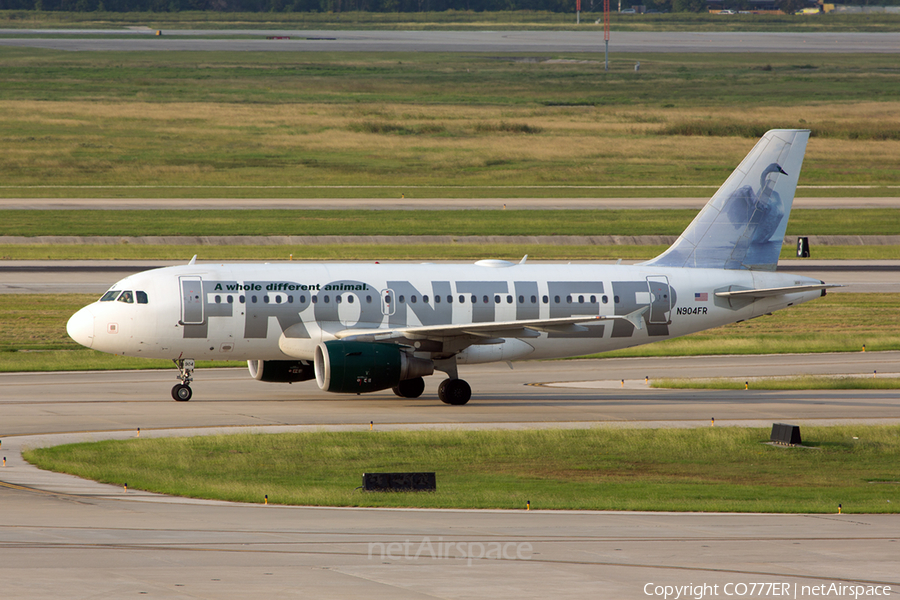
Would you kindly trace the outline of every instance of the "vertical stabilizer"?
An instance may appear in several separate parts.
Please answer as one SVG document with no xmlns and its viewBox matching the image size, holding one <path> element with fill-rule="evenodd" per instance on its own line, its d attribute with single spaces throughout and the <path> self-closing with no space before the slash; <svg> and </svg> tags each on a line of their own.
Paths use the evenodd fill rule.
<svg viewBox="0 0 900 600">
<path fill-rule="evenodd" d="M 765 134 L 672 246 L 662 254 L 644 264 L 658 266 L 732 269 L 775 270 L 782 245 L 809 135 L 809 130 L 770 130 Z"/>
</svg>

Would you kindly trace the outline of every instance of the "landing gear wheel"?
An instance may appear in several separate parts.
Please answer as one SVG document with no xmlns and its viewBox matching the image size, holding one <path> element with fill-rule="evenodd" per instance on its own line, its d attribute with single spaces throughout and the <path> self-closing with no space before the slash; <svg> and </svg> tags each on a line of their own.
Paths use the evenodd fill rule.
<svg viewBox="0 0 900 600">
<path fill-rule="evenodd" d="M 471 389 L 469 385 L 466 381 L 459 379 L 447 379 L 440 384 L 438 390 L 438 395 L 441 401 L 446 404 L 455 405 L 464 405 L 471 399 Z"/>
<path fill-rule="evenodd" d="M 189 401 L 192 396 L 192 391 L 189 385 L 181 384 L 176 384 L 172 389 L 172 396 L 174 400 L 179 401 Z"/>
<path fill-rule="evenodd" d="M 192 391 L 189 385 L 193 380 L 192 375 L 196 362 L 192 359 L 183 359 L 180 355 L 178 359 L 172 359 L 179 371 L 178 379 L 182 382 L 172 387 L 172 396 L 174 400 L 182 402 L 191 400 L 192 395 Z"/>
<path fill-rule="evenodd" d="M 402 398 L 417 398 L 422 395 L 425 389 L 425 381 L 421 376 L 416 378 L 400 381 L 397 386 L 393 387 L 392 390 L 396 395 Z"/>
</svg>

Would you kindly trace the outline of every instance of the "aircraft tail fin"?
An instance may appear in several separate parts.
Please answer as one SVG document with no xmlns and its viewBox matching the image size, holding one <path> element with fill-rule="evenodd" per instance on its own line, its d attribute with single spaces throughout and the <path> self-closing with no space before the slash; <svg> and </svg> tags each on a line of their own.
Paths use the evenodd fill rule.
<svg viewBox="0 0 900 600">
<path fill-rule="evenodd" d="M 809 130 L 770 130 L 765 134 L 672 246 L 659 256 L 643 264 L 658 266 L 704 268 L 762 270 L 774 271 L 778 261 L 809 135 Z"/>
</svg>

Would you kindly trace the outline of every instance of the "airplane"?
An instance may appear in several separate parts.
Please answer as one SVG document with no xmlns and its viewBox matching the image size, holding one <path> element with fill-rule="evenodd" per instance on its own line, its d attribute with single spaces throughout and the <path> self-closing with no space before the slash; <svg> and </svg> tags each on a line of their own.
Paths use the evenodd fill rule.
<svg viewBox="0 0 900 600">
<path fill-rule="evenodd" d="M 784 129 L 767 131 L 672 246 L 654 259 L 634 265 L 584 264 L 533 264 L 484 259 L 472 264 L 197 264 L 195 256 L 188 264 L 150 270 L 121 279 L 98 300 L 75 313 L 66 324 L 69 336 L 84 346 L 113 354 L 174 360 L 180 382 L 171 389 L 174 400 L 189 401 L 196 359 L 247 360 L 250 376 L 262 382 L 291 383 L 314 379 L 322 391 L 359 394 L 390 389 L 401 398 L 418 398 L 425 390 L 424 378 L 438 371 L 447 375 L 436 392 L 444 404 L 464 405 L 471 399 L 471 386 L 459 376 L 459 367 L 478 363 L 571 357 L 651 343 L 765 315 L 824 296 L 831 284 L 812 278 L 775 272 L 810 131 Z"/>
</svg>

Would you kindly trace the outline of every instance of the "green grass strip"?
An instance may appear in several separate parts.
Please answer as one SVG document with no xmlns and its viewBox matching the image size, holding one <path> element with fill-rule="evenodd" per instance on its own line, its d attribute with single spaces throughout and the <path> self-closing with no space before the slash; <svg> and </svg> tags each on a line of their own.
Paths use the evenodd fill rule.
<svg viewBox="0 0 900 600">
<path fill-rule="evenodd" d="M 806 513 L 834 513 L 840 503 L 846 513 L 900 513 L 900 488 L 896 467 L 900 454 L 900 427 L 896 426 L 803 427 L 804 444 L 818 448 L 778 448 L 763 444 L 770 438 L 768 429 L 726 428 L 636 430 L 436 431 L 278 434 L 249 434 L 184 438 L 137 439 L 68 445 L 24 452 L 26 459 L 42 468 L 66 472 L 102 482 L 180 496 L 261 503 L 266 495 L 270 503 L 298 505 L 523 509 L 528 500 L 534 509 L 565 509 Z M 403 472 L 435 471 L 438 485 L 437 493 L 369 493 L 358 490 L 363 472 Z"/>
<path fill-rule="evenodd" d="M 181 245 L 92 245 L 0 244 L 0 260 L 122 260 L 135 259 L 158 260 L 187 260 L 196 254 L 200 261 L 218 260 L 239 261 L 285 261 L 289 260 L 326 261 L 390 260 L 419 261 L 447 260 L 474 261 L 486 258 L 493 258 L 519 261 L 526 253 L 530 260 L 649 260 L 665 250 L 666 246 L 599 245 L 595 246 L 524 244 L 364 244 L 243 246 Z M 900 260 L 900 245 L 878 246 L 813 246 L 811 258 L 843 260 Z M 794 247 L 785 246 L 780 254 L 783 259 L 797 258 Z"/>
<path fill-rule="evenodd" d="M 403 236 L 441 235 L 457 236 L 614 236 L 679 235 L 698 214 L 695 209 L 619 210 L 291 210 L 264 209 L 260 210 L 43 210 L 38 213 L 31 210 L 3 210 L 3 235 L 11 236 L 363 236 L 380 235 Z M 792 212 L 787 235 L 900 235 L 900 209 L 799 209 Z"/>
</svg>

